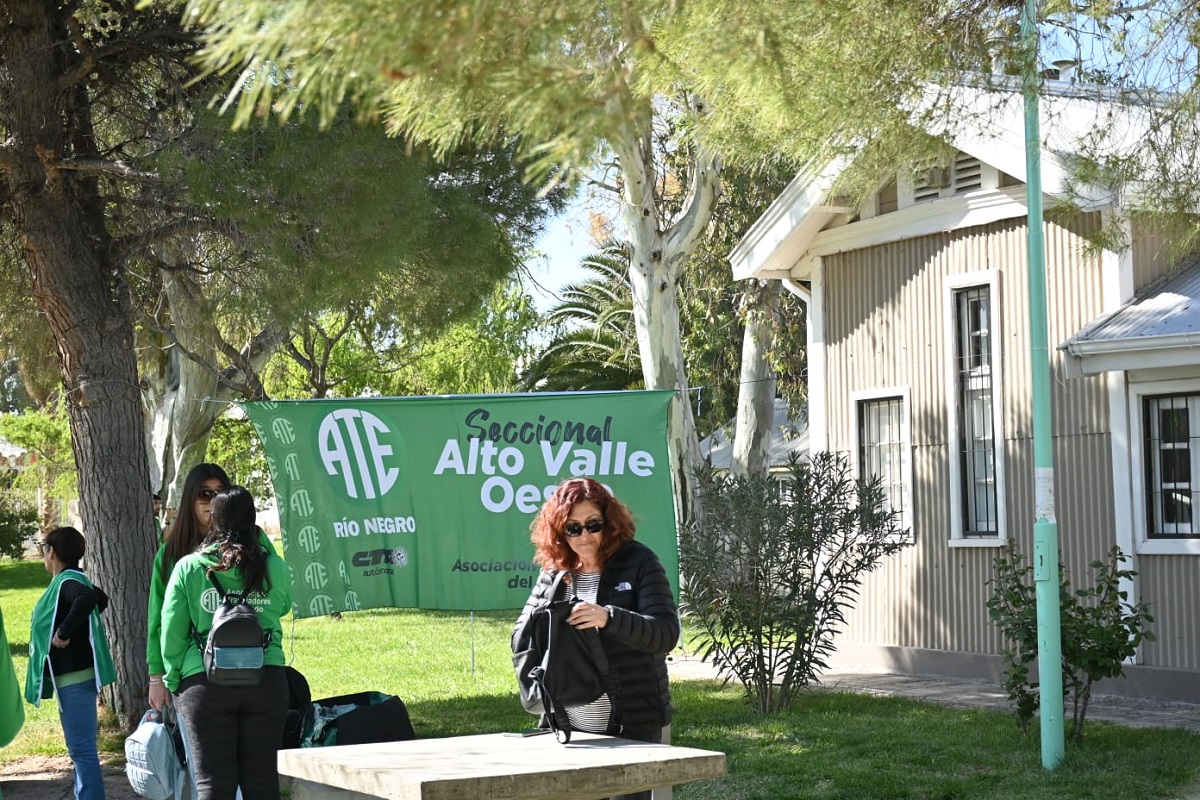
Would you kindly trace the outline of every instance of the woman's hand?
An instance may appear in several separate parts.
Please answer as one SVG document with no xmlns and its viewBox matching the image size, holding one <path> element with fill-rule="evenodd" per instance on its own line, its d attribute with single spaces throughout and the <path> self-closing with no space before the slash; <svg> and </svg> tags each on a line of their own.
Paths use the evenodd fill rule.
<svg viewBox="0 0 1200 800">
<path fill-rule="evenodd" d="M 162 680 L 162 676 L 151 676 L 149 688 L 149 704 L 156 710 L 161 711 L 164 706 L 170 704 L 170 693 Z"/>
<path fill-rule="evenodd" d="M 51 642 L 54 647 L 59 648 L 64 648 L 69 645 L 70 639 L 61 639 L 57 633 L 53 634 Z"/>
<path fill-rule="evenodd" d="M 579 602 L 574 605 L 567 621 L 577 629 L 594 628 L 598 630 L 607 626 L 610 617 L 607 608 L 593 603 Z"/>
</svg>

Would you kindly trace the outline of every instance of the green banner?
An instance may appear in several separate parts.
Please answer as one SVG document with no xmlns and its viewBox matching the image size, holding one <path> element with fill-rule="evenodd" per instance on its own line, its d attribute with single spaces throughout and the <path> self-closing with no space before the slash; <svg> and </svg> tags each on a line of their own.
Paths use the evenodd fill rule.
<svg viewBox="0 0 1200 800">
<path fill-rule="evenodd" d="M 667 411 L 673 391 L 579 393 L 287 401 L 242 403 L 265 447 L 279 509 L 285 557 L 293 573 L 294 615 L 299 618 L 378 607 L 475 610 L 520 608 L 538 574 L 528 530 L 536 512 L 558 483 L 573 476 L 592 477 L 609 487 L 633 512 L 639 539 L 656 551 L 678 591 L 678 553 L 666 439 Z"/>
</svg>

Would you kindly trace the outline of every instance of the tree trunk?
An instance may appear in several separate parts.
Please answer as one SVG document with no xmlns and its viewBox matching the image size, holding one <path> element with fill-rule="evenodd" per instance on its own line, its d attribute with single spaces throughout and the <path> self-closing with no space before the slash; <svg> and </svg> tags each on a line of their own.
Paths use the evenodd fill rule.
<svg viewBox="0 0 1200 800">
<path fill-rule="evenodd" d="M 167 509 L 177 509 L 182 482 L 193 467 L 205 460 L 213 425 L 232 399 L 238 396 L 254 396 L 249 386 L 260 385 L 258 373 L 286 339 L 286 331 L 273 322 L 257 332 L 239 355 L 239 363 L 223 370 L 219 367 L 218 350 L 227 350 L 211 312 L 186 274 L 169 272 L 163 278 L 173 336 L 176 344 L 167 353 L 167 368 L 160 370 L 160 379 L 144 385 L 143 397 L 155 420 L 155 457 L 162 465 L 164 498 Z"/>
<path fill-rule="evenodd" d="M 6 3 L 8 23 L 0 42 L 0 57 L 8 77 L 0 105 L 0 122 L 8 135 L 0 159 L 4 195 L 21 242 L 37 305 L 46 316 L 54 336 L 64 381 L 79 483 L 81 516 L 88 545 L 85 565 L 92 579 L 110 594 L 111 604 L 101 616 L 118 671 L 118 683 L 106 691 L 107 700 L 124 725 L 131 728 L 144 709 L 147 685 L 145 657 L 146 601 L 155 537 L 134 349 L 130 300 L 122 266 L 111 261 L 111 242 L 104 219 L 106 204 L 94 175 L 64 167 L 65 158 L 96 159 L 90 104 L 81 83 L 68 84 L 80 60 L 69 29 L 69 6 L 35 0 Z"/>
<path fill-rule="evenodd" d="M 660 199 L 656 193 L 656 165 L 648 126 L 640 131 L 630 126 L 626 135 L 610 142 L 620 163 L 622 177 L 621 212 L 631 246 L 630 275 L 636 329 L 646 389 L 674 389 L 679 393 L 671 406 L 668 437 L 677 524 L 685 524 L 696 511 L 697 488 L 694 474 L 702 462 L 691 404 L 682 347 L 677 287 L 683 268 L 709 224 L 720 192 L 720 157 L 700 149 L 694 159 L 688 197 L 677 220 L 664 230 L 659 227 L 662 212 Z"/>
<path fill-rule="evenodd" d="M 181 482 L 192 468 L 204 460 L 213 424 L 223 409 L 221 388 L 217 376 L 216 342 L 218 337 L 212 319 L 187 277 L 168 272 L 164 277 L 164 286 L 170 309 L 175 339 L 181 347 L 196 358 L 191 357 L 175 349 L 172 373 L 178 376 L 178 384 L 169 391 L 171 403 L 169 447 L 169 468 L 174 478 L 168 497 L 168 507 L 177 508 Z"/>
<path fill-rule="evenodd" d="M 744 331 L 738 397 L 738 407 L 734 433 L 731 471 L 734 476 L 768 474 L 771 464 L 771 438 L 774 424 L 775 376 L 769 360 L 780 297 L 780 281 L 750 281 L 743 296 Z"/>
</svg>

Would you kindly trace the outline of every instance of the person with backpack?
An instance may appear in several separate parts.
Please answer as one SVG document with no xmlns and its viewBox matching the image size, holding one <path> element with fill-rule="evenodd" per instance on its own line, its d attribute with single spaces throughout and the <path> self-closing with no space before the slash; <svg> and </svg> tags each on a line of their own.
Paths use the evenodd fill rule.
<svg viewBox="0 0 1200 800">
<path fill-rule="evenodd" d="M 661 743 L 663 728 L 671 722 L 673 712 L 665 657 L 680 639 L 680 623 L 671 587 L 661 562 L 650 548 L 634 539 L 635 527 L 630 510 L 605 487 L 591 478 L 574 478 L 561 482 L 533 519 L 531 535 L 541 573 L 514 627 L 510 641 L 515 655 L 528 649 L 533 619 L 555 601 L 572 601 L 566 623 L 577 629 L 597 633 L 616 689 L 586 705 L 565 709 L 569 727 L 576 730 L 613 735 L 638 741 Z M 650 800 L 650 791 L 621 795 L 627 800 Z"/>
<path fill-rule="evenodd" d="M 162 611 L 161 650 L 165 668 L 164 680 L 187 733 L 191 764 L 200 800 L 233 800 L 240 785 L 244 800 L 278 800 L 280 788 L 276 756 L 282 737 L 288 703 L 281 619 L 291 608 L 292 592 L 288 567 L 272 548 L 261 543 L 251 494 L 243 487 L 233 486 L 218 491 L 212 500 L 210 529 L 198 551 L 177 561 L 166 587 Z"/>
<path fill-rule="evenodd" d="M 97 699 L 100 688 L 116 681 L 116 672 L 99 615 L 108 605 L 108 595 L 92 584 L 79 565 L 85 553 L 84 536 L 74 527 L 59 527 L 49 532 L 37 547 L 52 581 L 34 606 L 31 621 L 25 699 L 36 707 L 57 693 L 60 719 L 69 753 L 75 766 L 74 797 L 78 800 L 105 800 L 105 790 L 97 749 Z"/>
</svg>

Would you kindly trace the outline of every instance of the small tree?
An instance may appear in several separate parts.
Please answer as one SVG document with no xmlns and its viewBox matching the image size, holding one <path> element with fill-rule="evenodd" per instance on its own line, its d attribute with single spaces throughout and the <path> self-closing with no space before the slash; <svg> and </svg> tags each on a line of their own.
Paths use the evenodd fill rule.
<svg viewBox="0 0 1200 800">
<path fill-rule="evenodd" d="M 19 559 L 23 557 L 30 540 L 38 534 L 38 514 L 34 506 L 22 500 L 7 490 L 0 490 L 0 557 Z"/>
<path fill-rule="evenodd" d="M 1127 557 L 1115 546 L 1108 552 L 1106 561 L 1092 561 L 1089 567 L 1095 572 L 1094 587 L 1072 591 L 1063 564 L 1059 564 L 1061 647 L 1064 695 L 1069 692 L 1072 699 L 1073 716 L 1072 741 L 1080 740 L 1094 682 L 1106 678 L 1123 676 L 1124 661 L 1133 656 L 1142 641 L 1152 641 L 1156 638 L 1145 626 L 1154 621 L 1145 602 L 1129 603 L 1127 593 L 1120 588 L 1121 581 L 1133 578 L 1137 572 L 1121 568 Z M 1033 567 L 1022 563 L 1022 556 L 1014 543 L 1009 541 L 1005 553 L 994 559 L 993 595 L 986 603 L 990 615 L 1011 645 L 1004 651 L 1008 662 L 1005 687 L 1015 707 L 1021 729 L 1026 731 L 1039 705 L 1038 684 L 1030 680 L 1030 666 L 1038 655 L 1036 592 L 1030 577 Z"/>
<path fill-rule="evenodd" d="M 723 677 L 741 681 L 753 706 L 765 714 L 785 708 L 797 691 L 814 680 L 835 648 L 833 640 L 855 600 L 864 575 L 878 567 L 882 559 L 905 546 L 907 539 L 898 528 L 896 513 L 887 510 L 880 481 L 854 481 L 844 456 L 821 452 L 804 461 L 793 458 L 787 475 L 779 479 L 765 475 L 738 477 L 702 472 L 699 477 L 705 517 L 680 529 L 680 561 L 684 612 L 699 631 L 693 638 L 705 660 L 711 659 Z"/>
</svg>

